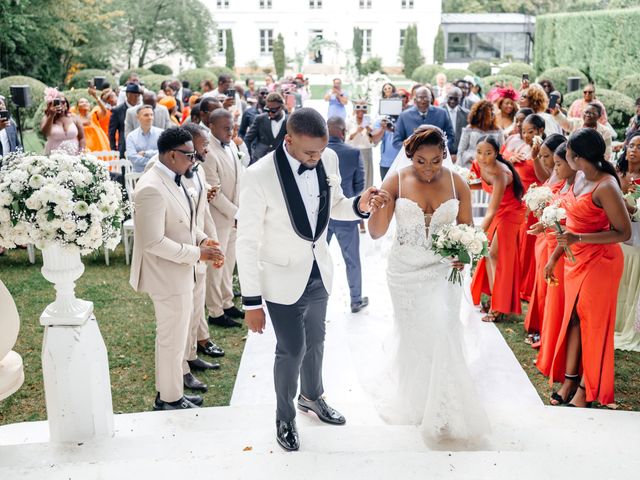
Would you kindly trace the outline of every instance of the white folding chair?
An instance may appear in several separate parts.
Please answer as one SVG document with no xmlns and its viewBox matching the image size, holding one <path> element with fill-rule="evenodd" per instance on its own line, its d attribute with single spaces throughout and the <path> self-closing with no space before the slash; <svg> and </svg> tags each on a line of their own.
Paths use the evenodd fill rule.
<svg viewBox="0 0 640 480">
<path fill-rule="evenodd" d="M 111 161 L 116 160 L 117 160 L 121 157 L 118 151 L 96 151 L 94 152 L 90 152 L 91 154 L 92 155 L 98 158 L 98 160 L 105 161 L 108 165 Z M 111 171 L 110 167 L 109 170 Z"/>
<path fill-rule="evenodd" d="M 490 194 L 482 190 L 472 190 L 472 213 L 474 220 L 474 224 L 479 225 L 484 217 L 486 213 L 489 204 L 490 198 Z"/>
<path fill-rule="evenodd" d="M 116 158 L 111 160 L 108 162 L 109 166 L 109 172 L 119 173 L 125 175 L 132 172 L 133 168 L 132 164 L 129 160 L 125 159 Z"/>
<path fill-rule="evenodd" d="M 134 222 L 132 217 L 123 223 L 123 240 L 125 251 L 125 261 L 128 266 L 133 242 L 134 228 Z M 138 180 L 143 174 L 139 172 L 130 172 L 125 174 L 125 187 L 130 201 L 133 202 L 133 196 L 136 184 Z"/>
<path fill-rule="evenodd" d="M 35 248 L 33 244 L 28 244 L 27 247 L 28 258 L 30 263 L 33 264 L 35 264 L 36 258 Z"/>
</svg>

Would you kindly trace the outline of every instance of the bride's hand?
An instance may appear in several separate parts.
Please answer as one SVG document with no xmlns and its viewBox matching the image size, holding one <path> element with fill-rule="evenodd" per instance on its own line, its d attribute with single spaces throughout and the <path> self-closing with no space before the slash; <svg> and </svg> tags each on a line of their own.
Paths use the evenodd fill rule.
<svg viewBox="0 0 640 480">
<path fill-rule="evenodd" d="M 453 268 L 460 271 L 464 270 L 465 264 L 461 262 L 456 258 L 453 258 L 451 264 L 452 268 Z"/>
</svg>

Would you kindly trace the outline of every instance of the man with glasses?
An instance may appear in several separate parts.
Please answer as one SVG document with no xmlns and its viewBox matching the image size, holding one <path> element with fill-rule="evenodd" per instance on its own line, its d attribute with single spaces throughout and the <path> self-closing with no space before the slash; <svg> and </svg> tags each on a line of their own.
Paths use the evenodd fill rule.
<svg viewBox="0 0 640 480">
<path fill-rule="evenodd" d="M 287 130 L 286 124 L 288 116 L 285 109 L 283 97 L 279 93 L 273 92 L 267 96 L 263 113 L 256 116 L 244 139 L 244 141 L 250 151 L 251 165 L 268 153 L 273 151 L 279 147 L 283 143 Z"/>
<path fill-rule="evenodd" d="M 268 89 L 265 87 L 259 87 L 256 97 L 257 102 L 256 105 L 246 110 L 243 114 L 240 126 L 238 132 L 238 136 L 243 139 L 246 135 L 256 116 L 262 113 L 266 103 L 266 99 L 269 93 Z"/>
<path fill-rule="evenodd" d="M 455 133 L 455 140 L 451 149 L 450 153 L 454 162 L 456 161 L 458 147 L 463 128 L 468 124 L 468 118 L 469 110 L 463 108 L 460 104 L 462 97 L 462 91 L 457 87 L 451 87 L 446 97 L 446 103 L 444 107 L 445 110 L 448 114 Z"/>
<path fill-rule="evenodd" d="M 588 83 L 583 90 L 583 98 L 575 100 L 570 107 L 567 115 L 569 119 L 580 120 L 582 117 L 583 112 L 587 105 L 593 102 L 599 104 L 602 110 L 602 115 L 600 116 L 599 123 L 606 126 L 608 122 L 608 119 L 605 106 L 600 101 L 596 99 L 596 90 L 594 84 Z"/>
<path fill-rule="evenodd" d="M 597 130 L 603 138 L 606 146 L 605 155 L 605 159 L 609 162 L 612 152 L 612 134 L 609 128 L 600 123 L 604 111 L 599 102 L 592 101 L 584 109 L 581 118 L 566 118 L 557 105 L 552 111 L 552 118 L 566 131 L 571 133 L 581 128 L 591 128 Z"/>
<path fill-rule="evenodd" d="M 193 408 L 202 405 L 202 396 L 184 396 L 183 362 L 193 304 L 193 296 L 196 274 L 196 266 L 199 261 L 221 264 L 225 258 L 214 242 L 196 224 L 196 205 L 192 194 L 182 182 L 183 177 L 192 177 L 196 154 L 191 135 L 180 127 L 165 130 L 158 139 L 158 161 L 138 181 L 134 194 L 134 245 L 130 278 L 130 283 L 135 291 L 149 294 L 154 306 L 156 321 L 155 366 L 155 381 L 157 393 L 153 410 L 169 410 Z"/>
</svg>

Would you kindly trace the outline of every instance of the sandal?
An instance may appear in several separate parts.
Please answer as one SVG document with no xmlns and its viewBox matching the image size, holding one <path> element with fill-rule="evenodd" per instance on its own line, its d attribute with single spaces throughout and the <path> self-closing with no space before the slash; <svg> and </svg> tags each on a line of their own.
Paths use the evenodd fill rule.
<svg viewBox="0 0 640 480">
<path fill-rule="evenodd" d="M 504 316 L 505 315 L 499 312 L 491 311 L 484 316 L 480 319 L 484 322 L 493 323 L 498 322 L 502 320 Z"/>
<path fill-rule="evenodd" d="M 568 395 L 567 399 L 562 398 L 560 394 L 556 392 L 552 392 L 549 403 L 553 406 L 570 405 L 569 403 L 573 398 L 575 394 L 575 390 Z M 579 375 L 576 374 L 574 375 L 565 374 L 565 382 L 568 381 L 575 382 L 579 380 Z"/>
<path fill-rule="evenodd" d="M 490 302 L 481 302 L 480 312 L 483 313 L 490 313 Z"/>
<path fill-rule="evenodd" d="M 579 407 L 576 405 L 571 403 L 567 403 L 566 405 L 567 407 L 580 408 L 591 408 L 592 406 L 592 402 L 585 402 L 585 406 L 583 407 Z M 580 385 L 578 385 L 578 388 L 584 390 L 586 395 L 586 390 L 584 386 Z"/>
</svg>

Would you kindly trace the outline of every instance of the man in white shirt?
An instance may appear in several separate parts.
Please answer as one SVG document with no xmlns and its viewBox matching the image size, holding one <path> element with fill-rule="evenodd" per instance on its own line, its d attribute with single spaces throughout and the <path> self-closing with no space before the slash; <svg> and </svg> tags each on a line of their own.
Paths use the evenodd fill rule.
<svg viewBox="0 0 640 480">
<path fill-rule="evenodd" d="M 253 163 L 268 153 L 274 150 L 282 144 L 287 131 L 286 125 L 287 117 L 284 106 L 284 100 L 282 96 L 276 92 L 272 92 L 267 97 L 263 113 L 256 116 L 244 139 L 251 155 L 251 163 Z"/>
<path fill-rule="evenodd" d="M 137 118 L 140 126 L 132 131 L 126 138 L 126 145 L 127 159 L 132 162 L 134 172 L 143 172 L 149 159 L 158 153 L 158 146 L 157 148 L 158 139 L 163 130 L 153 125 L 154 116 L 153 109 L 150 105 L 142 105 L 137 112 Z"/>
<path fill-rule="evenodd" d="M 461 136 L 462 130 L 468 123 L 468 118 L 469 110 L 468 110 L 459 105 L 463 95 L 459 87 L 452 87 L 447 95 L 444 107 L 450 118 L 453 129 L 455 133 L 455 138 L 450 153 L 452 155 L 452 159 L 455 163 L 459 143 Z"/>
</svg>

